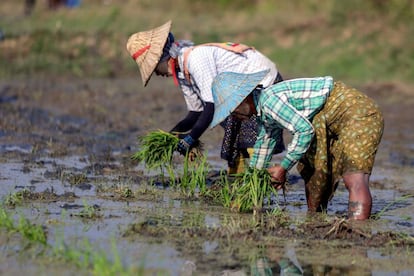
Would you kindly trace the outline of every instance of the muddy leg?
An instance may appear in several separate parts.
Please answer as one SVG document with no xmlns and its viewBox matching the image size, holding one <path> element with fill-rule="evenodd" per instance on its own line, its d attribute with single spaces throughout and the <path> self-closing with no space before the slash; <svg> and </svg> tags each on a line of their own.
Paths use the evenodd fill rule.
<svg viewBox="0 0 414 276">
<path fill-rule="evenodd" d="M 369 175 L 364 173 L 352 173 L 342 176 L 349 193 L 348 216 L 349 219 L 362 220 L 368 219 L 371 213 L 372 199 L 369 187 Z"/>
<path fill-rule="evenodd" d="M 323 185 L 315 185 L 315 183 L 309 182 L 305 184 L 306 199 L 307 199 L 308 212 L 322 212 L 327 210 L 327 206 L 329 197 L 328 197 L 324 194 L 326 194 L 325 187 L 320 187 Z"/>
</svg>

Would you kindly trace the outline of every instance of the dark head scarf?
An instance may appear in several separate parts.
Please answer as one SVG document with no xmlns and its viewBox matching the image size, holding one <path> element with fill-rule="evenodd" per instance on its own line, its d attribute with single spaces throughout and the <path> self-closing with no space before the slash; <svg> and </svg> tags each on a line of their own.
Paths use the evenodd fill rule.
<svg viewBox="0 0 414 276">
<path fill-rule="evenodd" d="M 167 60 L 170 56 L 169 52 L 172 44 L 173 44 L 175 40 L 173 34 L 170 32 L 169 32 L 166 43 L 165 43 L 161 57 L 159 62 L 163 62 Z"/>
</svg>

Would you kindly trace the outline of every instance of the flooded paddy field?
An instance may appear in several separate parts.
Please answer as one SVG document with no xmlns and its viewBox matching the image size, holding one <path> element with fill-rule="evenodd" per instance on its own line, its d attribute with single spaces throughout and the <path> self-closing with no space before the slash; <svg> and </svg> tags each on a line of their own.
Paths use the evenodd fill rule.
<svg viewBox="0 0 414 276">
<path fill-rule="evenodd" d="M 412 89 L 401 84 L 367 84 L 359 88 L 377 101 L 385 115 L 385 131 L 371 179 L 371 189 L 373 197 L 373 218 L 366 222 L 353 222 L 345 220 L 348 194 L 341 183 L 328 209 L 328 213 L 310 217 L 306 212 L 306 202 L 303 183 L 296 171 L 291 171 L 289 188 L 285 198 L 281 193 L 274 196 L 271 207 L 284 211 L 280 214 L 272 211 L 258 215 L 237 213 L 201 197 L 189 197 L 164 183 L 159 171 L 147 171 L 143 165 L 133 162 L 130 157 L 137 149 L 137 137 L 157 129 L 169 130 L 186 112 L 184 102 L 179 91 L 167 81 L 152 82 L 146 89 L 142 89 L 140 79 L 117 79 L 84 80 L 64 79 L 37 79 L 21 81 L 0 81 L 0 180 L 1 186 L 0 273 L 4 275 L 105 275 L 278 275 L 284 273 L 314 275 L 414 275 L 414 132 L 411 115 L 414 104 L 414 94 Z M 209 131 L 202 136 L 210 168 L 208 182 L 213 183 L 227 166 L 219 157 L 222 134 L 220 127 Z M 27 228 L 41 227 L 46 235 L 45 241 L 35 238 Z M 178 155 L 176 160 L 179 172 L 182 159 Z M 280 161 L 280 156 L 274 156 L 274 162 Z M 10 219 L 15 225 L 4 223 Z"/>
</svg>

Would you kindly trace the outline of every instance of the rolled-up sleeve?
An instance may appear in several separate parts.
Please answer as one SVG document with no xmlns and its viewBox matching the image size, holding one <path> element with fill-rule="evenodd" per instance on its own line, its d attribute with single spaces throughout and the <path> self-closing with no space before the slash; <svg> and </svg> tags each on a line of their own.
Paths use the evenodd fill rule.
<svg viewBox="0 0 414 276">
<path fill-rule="evenodd" d="M 272 156 L 273 151 L 279 136 L 283 133 L 281 128 L 266 129 L 265 125 L 259 124 L 257 140 L 254 146 L 254 152 L 250 160 L 250 167 L 252 167 L 260 169 L 264 168 L 269 167 Z"/>
</svg>

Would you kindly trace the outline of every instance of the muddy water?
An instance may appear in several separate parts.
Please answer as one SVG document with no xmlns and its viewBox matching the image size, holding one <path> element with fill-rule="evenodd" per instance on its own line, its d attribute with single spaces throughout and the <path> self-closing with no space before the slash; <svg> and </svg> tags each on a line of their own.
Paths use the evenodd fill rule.
<svg viewBox="0 0 414 276">
<path fill-rule="evenodd" d="M 414 95 L 406 86 L 394 84 L 366 85 L 361 88 L 378 101 L 384 112 L 386 127 L 371 180 L 373 199 L 373 214 L 380 218 L 363 223 L 344 222 L 347 208 L 347 193 L 342 184 L 329 206 L 327 215 L 309 217 L 306 213 L 306 203 L 302 181 L 295 170 L 291 172 L 289 190 L 285 199 L 281 193 L 274 198 L 272 208 L 281 207 L 286 217 L 254 217 L 250 214 L 237 214 L 210 201 L 199 198 L 188 199 L 162 183 L 158 172 L 147 172 L 143 166 L 132 162 L 129 157 L 136 149 L 136 137 L 155 129 L 168 130 L 185 112 L 181 95 L 168 81 L 153 82 L 144 91 L 138 79 L 96 80 L 32 80 L 24 82 L 6 81 L 0 82 L 0 182 L 2 187 L 0 196 L 3 201 L 16 192 L 26 191 L 25 200 L 15 206 L 4 205 L 17 218 L 20 214 L 47 229 L 49 246 L 57 246 L 62 240 L 68 247 L 85 248 L 85 240 L 89 241 L 95 251 L 103 250 L 111 261 L 117 253 L 121 258 L 124 266 L 143 268 L 145 274 L 157 273 L 175 275 L 212 275 L 236 273 L 250 275 L 260 270 L 280 274 L 283 269 L 311 275 L 339 274 L 409 275 L 414 273 L 414 220 L 412 212 L 414 201 L 414 132 L 409 114 L 414 102 Z M 4 274 L 54 274 L 58 272 L 70 275 L 88 272 L 69 263 L 50 261 L 47 254 L 28 248 L 23 240 L 2 230 L 0 237 L 0 271 Z M 209 176 L 213 181 L 226 166 L 219 158 L 219 147 L 222 133 L 219 128 L 207 132 L 203 137 L 211 169 Z M 281 156 L 275 156 L 274 161 L 280 160 Z"/>
</svg>

